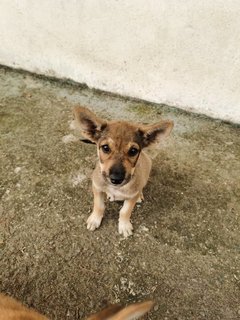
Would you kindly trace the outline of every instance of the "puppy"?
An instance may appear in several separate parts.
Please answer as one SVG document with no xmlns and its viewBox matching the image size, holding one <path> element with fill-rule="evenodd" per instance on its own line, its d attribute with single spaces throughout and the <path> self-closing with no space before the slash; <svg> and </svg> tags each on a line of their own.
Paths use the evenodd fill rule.
<svg viewBox="0 0 240 320">
<path fill-rule="evenodd" d="M 151 125 L 144 125 L 132 123 L 125 121 L 109 121 L 99 118 L 95 114 L 85 107 L 78 106 L 74 108 L 75 120 L 79 126 L 83 136 L 97 145 L 98 161 L 92 176 L 92 185 L 94 197 L 94 207 L 92 212 L 87 221 L 87 228 L 92 231 L 100 226 L 104 213 L 105 206 L 104 203 L 104 196 L 107 195 L 110 200 L 123 200 L 124 204 L 120 211 L 118 229 L 119 233 L 126 237 L 132 234 L 133 227 L 130 221 L 131 214 L 136 202 L 143 200 L 143 189 L 147 183 L 151 169 L 151 160 L 148 155 L 144 152 L 144 149 L 168 136 L 173 128 L 173 122 L 168 120 L 158 122 Z"/>
<path fill-rule="evenodd" d="M 130 305 L 124 308 L 117 305 L 113 305 L 87 318 L 87 320 L 105 320 L 109 319 L 114 320 L 125 320 L 138 319 L 152 308 L 153 304 L 153 301 L 147 301 Z M 26 307 L 21 304 L 21 303 L 10 297 L 0 294 L 0 320 L 49 320 L 49 319 L 33 310 Z"/>
</svg>

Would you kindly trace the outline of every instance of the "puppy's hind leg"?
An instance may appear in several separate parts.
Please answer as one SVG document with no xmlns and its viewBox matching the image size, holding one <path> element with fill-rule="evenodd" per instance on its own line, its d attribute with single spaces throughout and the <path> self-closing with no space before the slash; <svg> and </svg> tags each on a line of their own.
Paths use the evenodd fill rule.
<svg viewBox="0 0 240 320">
<path fill-rule="evenodd" d="M 99 227 L 101 223 L 104 213 L 105 208 L 104 199 L 104 193 L 100 191 L 98 191 L 93 185 L 94 202 L 94 206 L 93 211 L 87 220 L 87 229 L 91 231 L 93 231 Z"/>
</svg>

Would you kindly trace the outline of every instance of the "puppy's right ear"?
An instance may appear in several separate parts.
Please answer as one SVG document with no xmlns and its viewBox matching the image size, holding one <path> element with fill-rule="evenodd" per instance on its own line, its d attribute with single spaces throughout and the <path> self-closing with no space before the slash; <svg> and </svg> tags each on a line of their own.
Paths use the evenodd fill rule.
<svg viewBox="0 0 240 320">
<path fill-rule="evenodd" d="M 95 114 L 85 107 L 80 106 L 76 106 L 73 111 L 75 118 L 75 120 L 79 126 L 81 131 L 82 135 L 93 142 L 97 142 L 99 138 L 100 138 L 103 131 L 106 127 L 107 125 L 107 121 L 97 117 Z"/>
<path fill-rule="evenodd" d="M 140 318 L 145 314 L 152 308 L 154 304 L 153 301 L 146 301 L 144 302 L 132 304 L 124 308 L 120 311 L 115 314 L 117 315 L 115 315 L 110 318 L 112 320 L 135 320 Z"/>
<path fill-rule="evenodd" d="M 113 305 L 107 308 L 102 311 L 95 314 L 87 318 L 87 320 L 135 320 L 140 318 L 152 308 L 154 304 L 153 301 L 146 301 L 144 302 L 132 304 L 128 306 L 123 308 L 118 305 Z"/>
<path fill-rule="evenodd" d="M 113 315 L 114 315 L 123 308 L 118 304 L 114 304 L 109 306 L 103 310 L 92 315 L 87 318 L 86 320 L 104 320 L 111 319 Z"/>
</svg>

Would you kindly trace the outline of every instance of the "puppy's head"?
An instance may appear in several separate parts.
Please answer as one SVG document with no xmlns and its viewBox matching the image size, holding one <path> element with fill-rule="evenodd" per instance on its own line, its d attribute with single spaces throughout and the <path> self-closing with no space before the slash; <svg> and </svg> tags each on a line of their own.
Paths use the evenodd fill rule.
<svg viewBox="0 0 240 320">
<path fill-rule="evenodd" d="M 163 121 L 150 125 L 145 125 L 135 124 L 124 121 L 107 121 L 97 117 L 95 114 L 85 107 L 76 106 L 74 109 L 75 118 L 80 127 L 83 136 L 95 143 L 96 143 L 99 157 L 101 172 L 104 178 L 113 185 L 121 186 L 129 182 L 134 173 L 135 167 L 142 149 L 160 141 L 160 140 L 169 135 L 173 126 L 173 121 Z"/>
</svg>

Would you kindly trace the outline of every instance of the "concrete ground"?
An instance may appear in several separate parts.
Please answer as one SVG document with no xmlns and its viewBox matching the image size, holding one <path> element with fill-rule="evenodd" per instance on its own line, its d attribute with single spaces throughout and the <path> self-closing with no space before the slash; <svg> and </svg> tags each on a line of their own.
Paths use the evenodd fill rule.
<svg viewBox="0 0 240 320">
<path fill-rule="evenodd" d="M 0 211 L 0 290 L 17 298 L 47 315 L 52 319 L 82 319 L 90 313 L 100 309 L 107 303 L 119 302 L 123 304 L 153 298 L 157 304 L 146 319 L 232 319 L 240 319 L 240 128 L 235 126 L 184 112 L 165 106 L 135 101 L 93 91 L 87 88 L 38 78 L 2 68 L 0 72 L 0 135 L 1 182 L 0 191 L 1 198 Z M 109 203 L 104 221 L 100 229 L 92 233 L 86 229 L 86 219 L 92 208 L 92 199 L 90 175 L 96 160 L 95 146 L 81 143 L 76 133 L 70 130 L 69 123 L 72 117 L 71 110 L 76 103 L 86 105 L 103 117 L 127 119 L 140 122 L 154 122 L 162 117 L 175 120 L 175 126 L 172 136 L 162 146 L 154 160 L 151 178 L 145 190 L 145 202 L 134 210 L 133 221 L 135 231 L 132 237 L 124 239 L 116 232 L 120 203 Z"/>
</svg>

